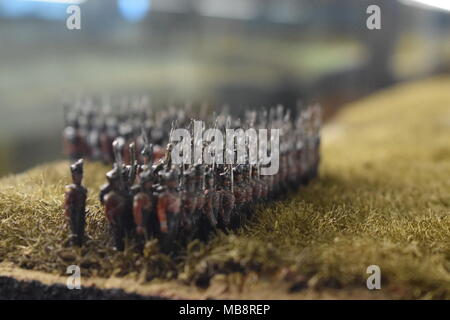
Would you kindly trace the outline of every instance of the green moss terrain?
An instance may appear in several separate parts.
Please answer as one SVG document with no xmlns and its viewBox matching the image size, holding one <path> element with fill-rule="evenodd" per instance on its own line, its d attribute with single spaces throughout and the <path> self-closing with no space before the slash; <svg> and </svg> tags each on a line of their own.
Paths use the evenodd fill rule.
<svg viewBox="0 0 450 320">
<path fill-rule="evenodd" d="M 123 253 L 111 250 L 109 231 L 96 195 L 108 168 L 97 164 L 87 163 L 85 183 L 89 189 L 87 230 L 90 239 L 82 249 L 65 247 L 66 232 L 62 210 L 64 185 L 70 181 L 68 163 L 62 162 L 43 165 L 25 173 L 0 179 L 0 262 L 0 274 L 32 279 L 41 278 L 43 282 L 62 281 L 67 265 L 80 264 L 84 280 L 97 286 L 115 286 L 142 293 L 157 293 L 163 296 L 197 297 L 229 298 L 450 298 L 450 89 L 450 77 L 441 77 L 389 89 L 350 105 L 324 128 L 320 178 L 283 200 L 259 209 L 255 218 L 238 232 L 231 234 L 218 234 L 207 244 L 194 242 L 183 252 L 172 258 L 159 252 L 157 242 L 148 243 L 143 254 L 136 252 L 131 242 Z M 382 289 L 375 292 L 366 289 L 367 268 L 370 264 L 381 267 Z"/>
</svg>

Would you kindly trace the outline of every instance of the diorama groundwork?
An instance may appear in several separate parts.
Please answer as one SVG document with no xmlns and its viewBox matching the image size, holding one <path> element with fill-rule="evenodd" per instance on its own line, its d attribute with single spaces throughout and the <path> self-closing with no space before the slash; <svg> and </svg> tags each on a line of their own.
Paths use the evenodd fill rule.
<svg viewBox="0 0 450 320">
<path fill-rule="evenodd" d="M 83 285 L 103 288 L 118 288 L 146 295 L 181 298 L 450 298 L 450 89 L 450 77 L 440 77 L 388 89 L 348 106 L 323 128 L 322 160 L 319 178 L 282 200 L 259 207 L 254 218 L 238 231 L 226 234 L 218 232 L 208 243 L 194 242 L 175 256 L 168 256 L 160 252 L 157 241 L 148 242 L 143 253 L 138 252 L 130 241 L 124 253 L 112 251 L 109 229 L 98 199 L 98 191 L 108 167 L 95 163 L 86 163 L 85 183 L 89 190 L 87 221 L 88 242 L 81 248 L 66 247 L 67 231 L 62 213 L 64 186 L 70 182 L 69 162 L 59 162 L 43 165 L 22 174 L 0 179 L 0 275 L 26 280 L 35 279 L 47 284 L 64 283 L 68 265 L 80 265 Z M 381 271 L 381 290 L 369 291 L 366 286 L 369 265 L 378 265 Z"/>
</svg>

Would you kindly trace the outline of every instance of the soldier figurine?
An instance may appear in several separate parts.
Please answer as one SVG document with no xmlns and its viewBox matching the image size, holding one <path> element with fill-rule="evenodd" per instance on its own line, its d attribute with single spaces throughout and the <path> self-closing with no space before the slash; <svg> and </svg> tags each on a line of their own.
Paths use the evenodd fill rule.
<svg viewBox="0 0 450 320">
<path fill-rule="evenodd" d="M 139 167 L 139 173 L 147 170 L 152 168 L 153 162 L 154 161 L 153 156 L 154 148 L 153 144 L 149 142 L 148 135 L 147 131 L 144 126 L 141 129 L 142 133 L 140 138 L 141 150 L 140 156 L 142 164 Z"/>
<path fill-rule="evenodd" d="M 103 129 L 100 135 L 100 146 L 102 154 L 102 160 L 105 164 L 113 162 L 114 158 L 114 152 L 112 146 L 113 141 L 117 137 L 118 133 L 118 126 L 117 119 L 110 115 L 106 117 Z"/>
<path fill-rule="evenodd" d="M 70 166 L 73 183 L 65 187 L 65 215 L 71 230 L 70 242 L 74 245 L 81 246 L 84 238 L 85 220 L 85 212 L 87 193 L 87 189 L 82 186 L 83 172 L 83 160 L 79 159 L 78 161 Z"/>
<path fill-rule="evenodd" d="M 124 238 L 130 225 L 129 221 L 129 210 L 130 208 L 127 200 L 128 194 L 122 180 L 123 174 L 121 171 L 121 166 L 115 165 L 113 169 L 106 174 L 108 182 L 108 190 L 101 200 L 104 205 L 106 217 L 110 224 L 113 234 L 115 249 L 121 251 L 124 249 Z"/>
<path fill-rule="evenodd" d="M 181 217 L 181 199 L 178 193 L 177 186 L 178 188 L 178 172 L 175 167 L 168 170 L 160 171 L 161 179 L 163 184 L 160 192 L 158 196 L 157 210 L 157 214 L 160 227 L 160 236 L 161 246 L 163 250 L 170 250 L 174 248 L 170 245 L 175 242 L 178 236 Z"/>
<path fill-rule="evenodd" d="M 199 226 L 199 236 L 200 240 L 205 241 L 208 239 L 209 233 L 217 228 L 218 221 L 218 217 L 220 205 L 220 193 L 216 191 L 214 177 L 214 172 L 211 167 L 206 173 L 206 187 L 204 191 L 204 203 L 202 213 L 200 217 Z"/>
<path fill-rule="evenodd" d="M 141 151 L 142 164 L 139 167 L 139 172 L 143 172 L 147 170 L 152 168 L 153 162 L 153 145 L 151 144 L 148 144 L 144 145 Z"/>
<path fill-rule="evenodd" d="M 86 142 L 90 151 L 90 155 L 92 160 L 101 160 L 102 156 L 101 155 L 101 131 L 104 125 L 103 123 L 103 119 L 99 116 L 96 118 L 92 119 L 93 123 L 89 129 L 90 129 L 87 133 L 86 138 Z"/>
<path fill-rule="evenodd" d="M 63 132 L 63 141 L 64 153 L 69 156 L 70 159 L 74 161 L 82 157 L 85 149 L 84 142 L 81 137 L 79 131 L 79 127 L 78 120 L 75 115 L 71 115 L 67 121 L 67 126 Z"/>
<path fill-rule="evenodd" d="M 254 200 L 253 195 L 252 169 L 252 166 L 249 164 L 243 164 L 242 167 L 242 173 L 243 171 L 242 180 L 243 189 L 245 192 L 245 201 L 243 209 L 242 213 L 241 211 L 242 219 L 240 220 L 244 221 L 247 217 L 251 216 L 253 205 Z"/>
<path fill-rule="evenodd" d="M 158 236 L 159 225 L 156 213 L 156 204 L 157 200 L 153 188 L 153 174 L 149 169 L 140 174 L 139 188 L 134 196 L 133 205 L 133 214 L 136 227 L 136 232 L 139 237 L 142 237 L 146 240 Z"/>
<path fill-rule="evenodd" d="M 257 165 L 250 165 L 251 185 L 253 203 L 260 203 L 263 199 L 262 200 L 263 193 L 263 189 L 262 182 L 260 178 Z"/>
<path fill-rule="evenodd" d="M 244 181 L 243 165 L 238 165 L 233 168 L 234 172 L 234 181 L 235 183 L 233 187 L 234 194 L 235 200 L 235 207 L 232 212 L 231 221 L 231 227 L 236 228 L 240 227 L 243 219 L 246 213 L 247 194 L 246 187 Z"/>
<path fill-rule="evenodd" d="M 204 171 L 204 166 L 201 164 L 197 164 L 194 166 L 195 178 L 195 192 L 196 204 L 196 208 L 195 212 L 193 216 L 193 224 L 194 234 L 197 235 L 199 230 L 201 216 L 203 215 L 203 208 L 205 200 L 204 189 L 205 178 Z"/>
<path fill-rule="evenodd" d="M 231 227 L 231 216 L 234 210 L 235 206 L 235 201 L 232 172 L 231 170 L 224 170 L 220 175 L 220 182 L 218 191 L 220 196 L 219 216 L 218 223 L 218 227 L 223 230 L 225 230 Z"/>
<path fill-rule="evenodd" d="M 263 175 L 260 177 L 261 181 L 261 185 L 262 189 L 261 190 L 262 199 L 265 203 L 266 202 L 270 200 L 270 182 L 271 184 L 270 177 L 272 176 L 268 175 Z"/>
<path fill-rule="evenodd" d="M 195 235 L 196 224 L 195 217 L 196 212 L 197 208 L 196 185 L 195 173 L 192 169 L 184 170 L 183 176 L 184 180 L 184 186 L 181 194 L 182 204 L 182 219 L 181 224 L 180 237 L 183 241 L 187 241 L 192 240 Z"/>
</svg>

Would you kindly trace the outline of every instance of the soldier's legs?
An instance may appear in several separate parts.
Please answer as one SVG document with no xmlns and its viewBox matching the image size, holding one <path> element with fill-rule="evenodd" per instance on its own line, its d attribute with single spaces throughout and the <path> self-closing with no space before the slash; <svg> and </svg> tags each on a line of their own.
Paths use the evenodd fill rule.
<svg viewBox="0 0 450 320">
<path fill-rule="evenodd" d="M 118 224 L 114 224 L 113 226 L 112 224 L 112 229 L 114 245 L 115 249 L 119 251 L 123 251 L 124 249 L 124 232 L 123 227 Z"/>
<path fill-rule="evenodd" d="M 153 213 L 149 216 L 147 224 L 148 228 L 147 227 L 148 233 L 148 234 L 149 240 L 158 236 L 159 226 L 159 222 L 156 214 L 154 213 Z"/>
<path fill-rule="evenodd" d="M 72 245 L 81 246 L 83 241 L 84 236 L 84 232 L 85 218 L 83 214 L 73 214 L 70 218 L 70 222 L 69 220 L 70 225 L 71 237 L 70 241 Z"/>
<path fill-rule="evenodd" d="M 162 251 L 168 253 L 172 252 L 179 246 L 181 230 L 180 229 L 180 223 L 181 223 L 179 214 L 170 214 L 167 216 L 168 232 L 164 233 L 161 232 L 159 237 L 160 245 Z"/>
<path fill-rule="evenodd" d="M 230 228 L 232 229 L 236 229 L 240 227 L 241 225 L 241 221 L 243 213 L 243 206 L 241 205 L 239 205 L 232 211 L 230 223 Z"/>
<path fill-rule="evenodd" d="M 83 241 L 84 241 L 85 235 L 85 213 L 81 213 L 79 220 L 78 231 L 78 233 L 77 233 L 81 243 L 80 242 L 80 246 Z"/>
<path fill-rule="evenodd" d="M 211 223 L 205 215 L 202 215 L 198 226 L 197 238 L 201 241 L 205 242 L 208 240 L 210 232 L 212 231 Z"/>
</svg>

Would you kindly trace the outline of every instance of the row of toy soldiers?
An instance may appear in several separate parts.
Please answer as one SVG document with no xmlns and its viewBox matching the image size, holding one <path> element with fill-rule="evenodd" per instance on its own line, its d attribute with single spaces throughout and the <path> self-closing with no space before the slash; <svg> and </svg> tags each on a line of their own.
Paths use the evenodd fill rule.
<svg viewBox="0 0 450 320">
<path fill-rule="evenodd" d="M 262 179 L 256 179 L 256 168 L 249 165 L 240 165 L 233 167 L 224 165 L 206 166 L 199 164 L 193 166 L 177 165 L 171 165 L 169 157 L 170 144 L 167 149 L 166 157 L 152 166 L 144 165 L 136 170 L 139 174 L 133 178 L 133 170 L 130 165 L 115 164 L 113 169 L 106 174 L 108 182 L 101 188 L 100 199 L 104 207 L 106 216 L 111 226 L 115 247 L 122 251 L 124 244 L 123 240 L 125 236 L 135 235 L 140 240 L 147 240 L 153 238 L 158 238 L 163 248 L 169 250 L 176 244 L 180 245 L 196 238 L 206 241 L 210 234 L 218 229 L 225 230 L 237 228 L 249 216 L 256 203 L 268 198 L 269 192 L 269 184 L 265 184 Z M 135 179 L 137 184 L 132 184 Z"/>
<path fill-rule="evenodd" d="M 147 99 L 140 98 L 130 101 L 121 102 L 119 110 L 112 109 L 110 101 L 95 103 L 91 100 L 80 101 L 70 108 L 65 108 L 65 127 L 63 133 L 63 140 L 64 152 L 73 162 L 81 158 L 100 161 L 110 165 L 114 162 L 115 156 L 111 143 L 119 137 L 127 145 L 134 142 L 136 146 L 136 156 L 138 160 L 143 161 L 139 152 L 145 145 L 144 136 L 154 144 L 154 159 L 157 160 L 164 156 L 164 147 L 169 141 L 170 132 L 175 123 L 178 128 L 191 127 L 193 118 L 208 120 L 207 108 L 202 108 L 196 112 L 190 104 L 184 109 L 171 107 L 154 110 L 150 107 Z M 292 146 L 296 144 L 310 144 L 312 139 L 319 139 L 318 131 L 320 127 L 320 108 L 316 106 L 303 108 L 299 105 L 297 109 L 295 119 L 291 119 L 290 111 L 285 109 L 281 106 L 260 111 L 247 111 L 242 121 L 238 118 L 232 118 L 228 113 L 228 108 L 224 107 L 219 115 L 209 114 L 209 122 L 218 128 L 242 128 L 246 129 L 250 127 L 259 128 L 274 128 L 283 129 L 283 133 L 286 137 L 283 148 L 302 148 L 303 146 Z M 125 151 L 122 157 L 125 163 L 130 163 L 129 153 Z"/>
<path fill-rule="evenodd" d="M 137 98 L 130 101 L 126 100 L 119 103 L 119 108 L 113 108 L 110 100 L 105 101 L 81 100 L 70 107 L 66 105 L 64 109 L 65 125 L 63 132 L 63 144 L 64 152 L 73 162 L 81 158 L 98 161 L 111 165 L 114 161 L 114 153 L 112 147 L 112 142 L 119 137 L 128 143 L 135 142 L 138 150 L 144 145 L 142 139 L 142 130 L 146 131 L 146 136 L 154 143 L 156 158 L 162 157 L 164 153 L 162 146 L 168 144 L 171 125 L 176 122 L 180 126 L 186 126 L 192 117 L 204 117 L 208 108 L 204 107 L 194 113 L 193 105 L 188 105 L 183 109 L 172 106 L 155 110 L 151 108 L 147 98 Z M 123 154 L 124 161 L 127 161 L 128 154 Z"/>
<path fill-rule="evenodd" d="M 317 169 L 320 159 L 319 147 L 320 143 L 320 108 L 313 106 L 303 110 L 293 122 L 288 113 L 279 108 L 274 112 L 279 114 L 272 117 L 272 128 L 275 124 L 284 130 L 280 138 L 280 165 L 278 173 L 274 175 L 260 175 L 259 165 L 242 164 L 234 165 L 173 165 L 171 159 L 172 144 L 168 144 L 164 156 L 158 158 L 145 132 L 142 135 L 142 142 L 138 158 L 134 140 L 128 145 L 127 140 L 119 137 L 112 144 L 113 153 L 116 160 L 112 170 L 106 174 L 107 182 L 101 189 L 99 198 L 111 227 L 115 248 L 123 251 L 125 238 L 137 238 L 140 242 L 153 238 L 158 238 L 163 248 L 170 250 L 176 244 L 182 244 L 195 238 L 206 240 L 211 233 L 218 229 L 229 230 L 240 226 L 253 212 L 256 204 L 282 196 L 288 191 L 297 189 L 300 184 L 306 183 L 317 174 Z M 86 189 L 81 185 L 83 174 L 83 161 L 79 160 L 71 166 L 73 184 L 67 186 L 65 208 L 71 231 L 71 242 L 80 246 L 84 238 Z M 264 127 L 264 123 L 254 121 L 255 113 L 248 115 L 249 126 Z M 124 156 L 129 153 L 128 161 L 124 161 Z"/>
</svg>

